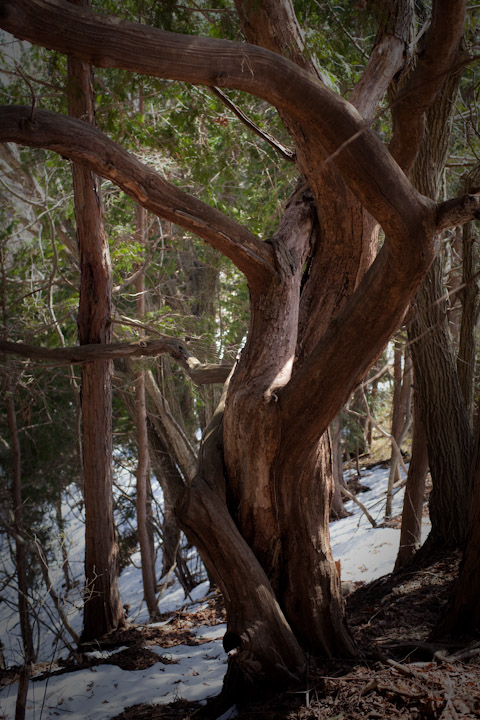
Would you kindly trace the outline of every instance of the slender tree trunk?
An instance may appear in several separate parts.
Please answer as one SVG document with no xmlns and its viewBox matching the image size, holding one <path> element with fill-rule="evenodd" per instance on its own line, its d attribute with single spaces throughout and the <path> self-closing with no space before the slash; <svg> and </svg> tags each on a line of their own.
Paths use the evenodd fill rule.
<svg viewBox="0 0 480 720">
<path fill-rule="evenodd" d="M 65 587 L 67 593 L 72 587 L 67 548 L 66 547 L 66 541 L 64 529 L 64 521 L 62 511 L 62 498 L 61 492 L 55 503 L 55 509 L 61 547 L 62 559 L 62 569 L 64 577 Z"/>
<path fill-rule="evenodd" d="M 162 578 L 175 566 L 175 574 L 187 594 L 194 586 L 195 582 L 182 555 L 180 547 L 180 529 L 175 513 L 175 504 L 183 491 L 184 481 L 179 472 L 179 465 L 176 461 L 175 451 L 165 443 L 157 417 L 152 412 L 148 425 L 150 452 L 153 470 L 162 488 L 164 501 L 164 511 L 162 531 L 162 549 L 163 553 Z"/>
<path fill-rule="evenodd" d="M 349 516 L 345 508 L 342 495 L 342 486 L 346 486 L 343 479 L 343 464 L 341 442 L 342 421 L 339 414 L 336 419 L 332 422 L 330 430 L 332 449 L 332 470 L 334 482 L 334 493 L 332 501 L 331 513 L 332 519 L 339 519 Z"/>
<path fill-rule="evenodd" d="M 430 499 L 430 514 L 432 528 L 427 547 L 440 546 L 462 546 L 467 528 L 467 521 L 470 504 L 473 439 L 469 418 L 461 390 L 452 340 L 449 330 L 443 279 L 443 256 L 439 252 L 416 295 L 412 307 L 412 319 L 409 326 L 409 332 L 420 410 L 426 436 L 433 487 Z M 424 194 L 432 198 L 438 197 L 448 144 L 450 121 L 458 88 L 459 74 L 457 70 L 447 78 L 444 88 L 437 101 L 427 112 L 427 129 L 424 142 L 413 172 L 414 185 Z"/>
<path fill-rule="evenodd" d="M 97 360 L 82 365 L 82 414 L 84 489 L 86 524 L 85 566 L 86 590 L 82 640 L 87 641 L 101 636 L 124 625 L 123 611 L 118 590 L 118 550 L 115 539 L 112 486 L 112 361 Z M 91 172 L 74 164 L 72 168 L 74 187 L 75 210 L 80 258 L 81 281 L 78 320 L 79 342 L 83 344 L 112 342 L 111 303 L 112 281 L 109 250 L 104 228 L 99 178 Z M 92 72 L 90 66 L 84 62 L 69 57 L 68 64 L 70 114 L 94 124 Z M 81 0 L 77 4 L 86 4 Z"/>
<path fill-rule="evenodd" d="M 411 461 L 409 467 L 403 505 L 400 541 L 399 549 L 395 565 L 395 570 L 403 567 L 409 563 L 421 545 L 421 527 L 426 477 L 428 469 L 428 454 L 425 434 L 418 408 L 418 401 L 414 398 L 414 420 Z"/>
<path fill-rule="evenodd" d="M 15 380 L 10 373 L 8 380 L 6 402 L 9 431 L 12 450 L 12 491 L 14 526 L 17 535 L 16 542 L 16 567 L 18 587 L 18 604 L 21 633 L 23 645 L 24 660 L 19 681 L 15 713 L 15 720 L 23 720 L 25 716 L 26 704 L 30 672 L 30 666 L 34 659 L 33 637 L 28 606 L 27 555 L 26 545 L 20 539 L 24 532 L 24 524 L 21 479 L 21 453 L 14 400 L 15 394 Z"/>
<path fill-rule="evenodd" d="M 154 619 L 158 614 L 155 592 L 155 576 L 152 571 L 153 565 L 153 560 L 151 556 L 151 547 L 148 529 L 147 502 L 147 496 L 149 465 L 149 451 L 148 442 L 145 379 L 144 369 L 139 366 L 135 374 L 136 389 L 135 400 L 138 459 L 137 457 L 136 494 L 137 524 L 140 549 L 144 595 L 150 619 Z M 141 322 L 145 313 L 145 280 L 142 272 L 136 280 L 136 288 L 137 298 L 136 302 L 137 318 Z M 146 211 L 137 205 L 136 215 L 137 233 L 137 240 L 143 247 L 145 244 L 146 226 Z"/>
<path fill-rule="evenodd" d="M 412 367 L 410 354 L 406 351 L 404 357 L 404 369 L 402 374 L 401 362 L 402 358 L 402 349 L 397 340 L 394 352 L 394 383 L 395 383 L 393 400 L 391 433 L 392 439 L 392 452 L 387 491 L 385 518 L 389 519 L 392 515 L 393 489 L 395 484 L 401 480 L 400 471 L 400 454 L 402 444 L 410 427 L 412 418 L 411 407 Z"/>
<path fill-rule="evenodd" d="M 20 672 L 15 712 L 15 720 L 24 720 L 25 714 L 31 664 L 34 660 L 34 644 L 28 603 L 27 554 L 26 544 L 21 541 L 25 528 L 23 509 L 21 448 L 19 437 L 15 404 L 16 382 L 16 376 L 7 360 L 5 378 L 5 400 L 7 412 L 7 420 L 12 456 L 12 479 L 11 492 L 13 512 L 13 525 L 16 533 L 15 544 L 15 560 L 18 589 L 18 608 L 24 659 L 23 666 Z M 6 298 L 6 260 L 3 243 L 0 243 L 1 303 L 3 331 L 2 335 L 4 339 L 8 339 L 8 320 Z M 3 645 L 0 645 L 0 650 L 3 657 Z"/>
</svg>

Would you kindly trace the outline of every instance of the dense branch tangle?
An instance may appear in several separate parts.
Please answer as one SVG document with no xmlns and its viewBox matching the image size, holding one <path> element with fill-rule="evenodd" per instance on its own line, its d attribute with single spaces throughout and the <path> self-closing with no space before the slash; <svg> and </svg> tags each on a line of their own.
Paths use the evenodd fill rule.
<svg viewBox="0 0 480 720">
<path fill-rule="evenodd" d="M 440 207 L 416 191 L 404 173 L 420 149 L 423 113 L 439 91 L 454 60 L 462 32 L 465 1 L 434 1 L 434 31 L 427 34 L 426 49 L 399 104 L 393 146 L 401 167 L 368 125 L 389 85 L 407 61 L 404 51 L 414 7 L 410 0 L 387 4 L 392 12 L 383 26 L 362 80 L 347 101 L 325 86 L 312 63 L 303 60 L 301 35 L 289 0 L 236 3 L 248 44 L 176 34 L 82 10 L 59 0 L 2 0 L 0 26 L 29 41 L 81 58 L 93 64 L 202 85 L 243 90 L 276 106 L 295 145 L 297 166 L 303 177 L 289 201 L 276 233 L 266 243 L 222 214 L 175 188 L 96 130 L 83 124 L 36 109 L 8 107 L 0 111 L 0 139 L 49 148 L 110 178 L 146 208 L 199 235 L 232 260 L 245 275 L 250 288 L 251 316 L 247 341 L 220 406 L 202 441 L 197 475 L 177 503 L 177 516 L 224 592 L 228 616 L 227 650 L 235 650 L 230 659 L 227 688 L 241 693 L 260 679 L 277 684 L 303 672 L 306 652 L 347 655 L 356 652 L 343 621 L 343 609 L 328 538 L 331 473 L 330 450 L 325 430 L 400 324 L 411 299 L 436 253 L 436 229 L 478 212 L 478 199 L 474 195 Z M 383 246 L 375 258 L 376 222 L 386 232 Z M 336 302 L 323 306 L 321 293 L 333 284 Z M 428 74 L 428 93 L 418 90 Z M 339 224 L 351 234 L 335 236 Z"/>
</svg>

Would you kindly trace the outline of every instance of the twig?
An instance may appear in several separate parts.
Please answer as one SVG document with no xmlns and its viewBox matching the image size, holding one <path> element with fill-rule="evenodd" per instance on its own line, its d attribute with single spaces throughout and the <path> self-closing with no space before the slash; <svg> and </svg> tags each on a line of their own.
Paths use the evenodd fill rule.
<svg viewBox="0 0 480 720">
<path fill-rule="evenodd" d="M 287 160 L 291 162 L 295 161 L 295 153 L 280 142 L 270 134 L 262 130 L 254 122 L 248 118 L 238 106 L 222 91 L 218 87 L 212 86 L 211 90 L 246 126 L 269 144 Z"/>
<path fill-rule="evenodd" d="M 32 85 L 28 78 L 25 75 L 19 66 L 15 64 L 16 69 L 28 86 L 32 97 L 32 105 L 29 120 L 30 123 L 33 123 L 34 119 L 34 115 L 36 102 L 36 98 L 34 90 Z"/>
</svg>

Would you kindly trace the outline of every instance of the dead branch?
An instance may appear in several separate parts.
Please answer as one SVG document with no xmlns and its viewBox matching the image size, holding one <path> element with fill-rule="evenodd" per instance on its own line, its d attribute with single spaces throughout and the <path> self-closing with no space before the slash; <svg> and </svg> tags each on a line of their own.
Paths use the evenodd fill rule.
<svg viewBox="0 0 480 720">
<path fill-rule="evenodd" d="M 6 341 L 0 341 L 0 353 L 7 355 L 14 355 L 40 361 L 44 360 L 56 365 L 68 365 L 106 359 L 112 360 L 120 358 L 133 358 L 157 356 L 165 352 L 181 363 L 194 382 L 199 384 L 224 383 L 232 368 L 228 365 L 204 364 L 192 356 L 185 345 L 177 339 L 164 336 L 161 340 L 143 341 L 128 343 L 96 344 L 88 344 L 76 347 L 47 348 L 21 343 Z"/>
<path fill-rule="evenodd" d="M 377 524 L 375 520 L 371 515 L 366 507 L 362 502 L 358 500 L 356 496 L 349 492 L 342 484 L 340 488 L 343 495 L 354 502 L 362 511 L 366 516 L 370 523 L 371 523 L 372 527 L 376 528 Z"/>
</svg>

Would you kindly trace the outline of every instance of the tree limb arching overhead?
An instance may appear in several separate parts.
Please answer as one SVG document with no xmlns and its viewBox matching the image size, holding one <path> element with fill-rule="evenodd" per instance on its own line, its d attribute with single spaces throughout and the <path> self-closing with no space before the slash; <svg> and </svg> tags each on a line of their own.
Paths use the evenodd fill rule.
<svg viewBox="0 0 480 720">
<path fill-rule="evenodd" d="M 353 191 L 392 238 L 402 231 L 409 233 L 411 219 L 416 223 L 418 210 L 424 211 L 420 197 L 412 188 L 384 145 L 368 127 L 353 106 L 289 60 L 260 47 L 231 41 L 177 34 L 80 9 L 60 0 L 2 0 L 0 26 L 19 37 L 51 49 L 74 55 L 100 67 L 114 67 L 172 80 L 180 80 L 195 84 L 243 90 L 269 102 L 292 117 L 321 142 L 329 153 L 336 153 L 335 162 Z M 138 53 L 139 42 L 143 53 Z"/>
<path fill-rule="evenodd" d="M 267 285 L 274 271 L 272 249 L 247 230 L 219 211 L 165 180 L 158 172 L 144 164 L 98 129 L 82 121 L 45 110 L 36 110 L 32 121 L 30 121 L 30 107 L 5 106 L 0 108 L 0 140 L 53 150 L 62 156 L 89 167 L 103 177 L 115 183 L 140 204 L 155 214 L 195 233 L 232 260 L 245 275 L 253 287 Z"/>
</svg>

